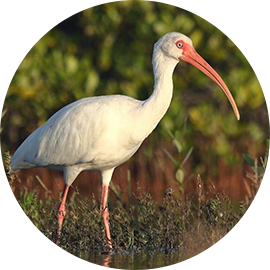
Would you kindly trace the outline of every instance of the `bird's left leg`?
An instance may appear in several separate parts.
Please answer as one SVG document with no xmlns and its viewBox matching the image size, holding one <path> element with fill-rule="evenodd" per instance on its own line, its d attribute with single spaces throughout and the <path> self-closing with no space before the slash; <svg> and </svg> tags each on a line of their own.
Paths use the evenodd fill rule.
<svg viewBox="0 0 270 270">
<path fill-rule="evenodd" d="M 103 219 L 105 234 L 106 239 L 107 243 L 107 246 L 110 248 L 108 249 L 112 249 L 111 235 L 110 233 L 109 218 L 108 201 L 108 192 L 109 188 L 108 185 L 103 185 L 102 188 L 101 210 L 101 212 Z"/>
<path fill-rule="evenodd" d="M 102 188 L 101 207 L 101 213 L 103 218 L 104 228 L 107 245 L 110 250 L 112 249 L 112 245 L 110 229 L 109 223 L 109 219 L 108 200 L 109 184 L 111 180 L 112 174 L 114 169 L 110 169 L 112 170 L 108 170 L 101 172 L 102 178 Z"/>
<path fill-rule="evenodd" d="M 62 199 L 58 209 L 58 220 L 57 235 L 56 244 L 59 245 L 60 241 L 61 234 L 63 221 L 66 214 L 66 210 L 65 205 L 69 189 L 70 186 L 65 184 L 62 196 Z"/>
</svg>

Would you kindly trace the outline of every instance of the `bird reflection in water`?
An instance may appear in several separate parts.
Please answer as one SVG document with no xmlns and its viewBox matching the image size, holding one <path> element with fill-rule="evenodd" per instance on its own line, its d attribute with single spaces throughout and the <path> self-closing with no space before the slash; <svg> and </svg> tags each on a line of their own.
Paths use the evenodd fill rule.
<svg viewBox="0 0 270 270">
<path fill-rule="evenodd" d="M 111 259 L 111 254 L 109 253 L 107 254 L 105 254 L 104 257 L 103 266 L 106 267 L 110 267 Z"/>
<path fill-rule="evenodd" d="M 112 259 L 111 254 L 106 254 L 101 256 L 103 260 L 102 263 L 101 270 L 109 270 L 110 268 L 110 264 Z M 67 269 L 66 269 L 62 261 L 61 254 L 61 253 L 58 249 L 55 253 L 56 262 L 57 270 L 69 270 Z"/>
</svg>

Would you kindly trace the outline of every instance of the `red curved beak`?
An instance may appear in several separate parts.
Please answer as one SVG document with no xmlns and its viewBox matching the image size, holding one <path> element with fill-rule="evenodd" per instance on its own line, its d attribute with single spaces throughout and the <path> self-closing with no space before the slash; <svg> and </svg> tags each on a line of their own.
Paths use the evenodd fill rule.
<svg viewBox="0 0 270 270">
<path fill-rule="evenodd" d="M 223 91 L 227 97 L 232 107 L 237 120 L 240 120 L 240 115 L 235 101 L 230 91 L 222 79 L 216 71 L 198 54 L 193 47 L 188 44 L 184 44 L 183 54 L 179 59 L 189 63 L 196 67 L 197 68 L 205 74 L 219 86 Z"/>
</svg>

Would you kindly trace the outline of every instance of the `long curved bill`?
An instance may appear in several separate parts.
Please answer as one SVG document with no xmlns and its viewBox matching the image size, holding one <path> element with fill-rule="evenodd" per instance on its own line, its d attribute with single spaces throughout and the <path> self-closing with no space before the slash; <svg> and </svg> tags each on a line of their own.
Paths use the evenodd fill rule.
<svg viewBox="0 0 270 270">
<path fill-rule="evenodd" d="M 235 101 L 231 93 L 226 85 L 222 79 L 216 71 L 199 55 L 193 47 L 188 44 L 185 44 L 185 47 L 183 51 L 183 55 L 179 59 L 189 63 L 197 68 L 205 74 L 217 84 L 223 91 L 227 97 L 231 105 L 237 120 L 240 120 L 240 115 Z"/>
</svg>

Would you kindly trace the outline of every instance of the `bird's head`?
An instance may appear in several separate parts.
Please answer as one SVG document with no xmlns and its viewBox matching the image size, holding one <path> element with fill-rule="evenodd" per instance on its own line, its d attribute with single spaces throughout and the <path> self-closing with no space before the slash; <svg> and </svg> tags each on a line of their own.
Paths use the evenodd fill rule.
<svg viewBox="0 0 270 270">
<path fill-rule="evenodd" d="M 181 60 L 182 55 L 183 57 L 184 49 L 184 44 L 189 44 L 187 45 L 193 48 L 193 47 L 191 39 L 184 35 L 180 33 L 174 32 L 170 32 L 172 33 L 168 33 L 162 37 L 155 43 L 154 47 L 154 51 L 160 50 L 168 57 L 176 60 L 177 61 Z"/>
<path fill-rule="evenodd" d="M 183 61 L 189 63 L 194 66 L 201 71 L 217 84 L 223 91 L 231 104 L 237 120 L 240 120 L 240 115 L 236 104 L 228 88 L 222 79 L 216 71 L 197 53 L 193 46 L 191 39 L 184 35 L 180 33 L 175 32 L 171 32 L 166 34 L 157 41 L 154 46 L 154 53 L 161 50 L 163 54 L 167 57 L 178 62 Z"/>
</svg>

